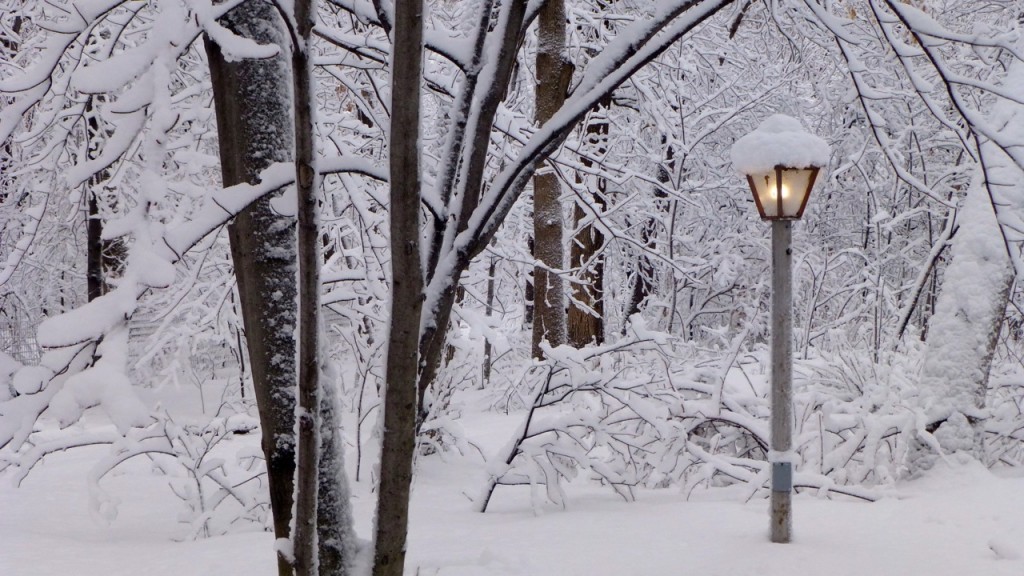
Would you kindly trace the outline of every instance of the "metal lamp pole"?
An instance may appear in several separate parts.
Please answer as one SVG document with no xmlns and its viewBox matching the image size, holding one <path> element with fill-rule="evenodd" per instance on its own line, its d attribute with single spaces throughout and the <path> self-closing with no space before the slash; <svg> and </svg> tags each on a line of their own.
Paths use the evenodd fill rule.
<svg viewBox="0 0 1024 576">
<path fill-rule="evenodd" d="M 827 166 L 831 152 L 827 142 L 805 131 L 799 121 L 789 116 L 777 114 L 764 120 L 758 128 L 734 142 L 731 153 L 734 165 L 740 173 L 745 175 L 761 218 L 772 222 L 771 382 L 770 407 L 770 439 L 769 464 L 771 471 L 770 517 L 770 541 L 778 543 L 790 543 L 792 530 L 793 455 L 792 316 L 792 261 L 791 240 L 792 222 L 801 218 L 820 169 Z M 775 166 L 770 168 L 765 165 L 773 159 Z"/>
<path fill-rule="evenodd" d="M 792 521 L 791 511 L 792 477 L 792 462 L 788 460 L 792 446 L 792 358 L 791 225 L 791 220 L 772 220 L 772 254 L 773 266 L 771 322 L 771 409 L 770 422 L 771 428 L 770 447 L 775 456 L 771 460 L 770 536 L 771 542 L 784 543 L 791 541 Z M 781 455 L 786 461 L 773 461 Z"/>
</svg>

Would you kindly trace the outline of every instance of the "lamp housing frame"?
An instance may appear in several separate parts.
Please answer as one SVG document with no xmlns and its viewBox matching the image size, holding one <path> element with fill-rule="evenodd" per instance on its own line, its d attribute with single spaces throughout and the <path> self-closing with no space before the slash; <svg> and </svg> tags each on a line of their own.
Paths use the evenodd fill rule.
<svg viewBox="0 0 1024 576">
<path fill-rule="evenodd" d="M 777 211 L 776 215 L 768 215 L 762 202 L 754 178 L 768 175 L 772 172 L 765 172 L 757 174 L 746 174 L 747 180 L 759 214 L 763 221 L 791 221 L 801 219 L 809 199 L 820 170 L 819 166 L 812 166 L 800 168 L 779 164 L 771 168 L 775 176 Z M 803 197 L 795 214 L 785 214 L 783 208 L 784 203 L 782 191 L 783 185 L 783 175 L 787 172 L 797 172 L 799 171 L 810 171 L 806 189 L 802 191 Z"/>
</svg>

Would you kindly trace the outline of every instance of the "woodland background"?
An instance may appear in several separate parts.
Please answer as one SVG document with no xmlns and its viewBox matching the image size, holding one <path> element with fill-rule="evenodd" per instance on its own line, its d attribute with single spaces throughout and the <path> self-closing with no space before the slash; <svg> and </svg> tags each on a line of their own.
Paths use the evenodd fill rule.
<svg viewBox="0 0 1024 576">
<path fill-rule="evenodd" d="M 1024 210 L 1024 44 L 1019 2 L 569 0 L 303 1 L 0 0 L 0 472 L 20 483 L 48 454 L 108 445 L 89 474 L 91 504 L 100 516 L 114 517 L 118 499 L 101 485 L 124 462 L 144 457 L 171 478 L 192 537 L 218 535 L 246 525 L 275 530 L 280 573 L 402 573 L 413 464 L 474 453 L 485 476 L 472 506 L 482 509 L 508 485 L 531 485 L 536 499 L 564 506 L 584 478 L 630 501 L 644 490 L 741 486 L 747 499 L 766 495 L 769 240 L 745 184 L 728 159 L 732 143 L 774 112 L 794 116 L 833 148 L 794 240 L 797 487 L 824 496 L 872 500 L 956 456 L 996 469 L 1019 467 L 1024 430 L 1019 272 Z M 379 501 L 370 545 L 353 537 L 348 479 L 375 484 Z M 518 415 L 503 448 L 488 454 L 459 421 L 490 412 Z M 195 388 L 200 405 L 176 413 L 162 392 Z M 225 455 L 230 438 L 259 429 L 261 445 Z"/>
</svg>

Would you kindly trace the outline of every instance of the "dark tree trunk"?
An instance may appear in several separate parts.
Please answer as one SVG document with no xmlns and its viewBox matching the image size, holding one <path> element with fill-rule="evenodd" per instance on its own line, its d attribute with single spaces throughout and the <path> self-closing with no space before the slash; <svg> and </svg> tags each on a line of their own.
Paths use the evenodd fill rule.
<svg viewBox="0 0 1024 576">
<path fill-rule="evenodd" d="M 604 257 L 601 253 L 604 243 L 604 236 L 598 227 L 588 224 L 577 231 L 570 246 L 570 267 L 579 270 L 579 281 L 572 284 L 572 299 L 568 312 L 568 338 L 571 345 L 578 348 L 591 344 L 602 344 L 604 340 Z M 585 132 L 587 141 L 580 162 L 587 167 L 594 166 L 594 157 L 602 158 L 606 152 L 609 129 L 607 112 L 612 100 L 608 96 L 594 111 L 590 122 L 586 125 Z M 590 193 L 593 210 L 600 211 L 606 207 L 606 195 L 607 179 L 596 175 L 594 188 Z M 586 218 L 587 213 L 577 200 L 573 210 L 574 228 L 579 228 L 580 223 Z M 584 183 L 586 176 L 578 175 L 578 183 Z"/>
<path fill-rule="evenodd" d="M 19 37 L 25 19 L 21 16 L 15 16 L 12 20 L 11 30 L 12 36 L 8 36 L 0 31 L 0 61 L 14 62 L 20 46 Z M 11 191 L 9 187 L 12 181 L 10 174 L 13 163 L 13 149 L 11 139 L 5 139 L 0 147 L 0 204 L 6 200 Z M 0 100 L 0 107 L 6 106 L 13 99 L 8 95 L 1 95 Z M 24 6 L 19 6 L 19 12 Z"/>
<path fill-rule="evenodd" d="M 496 278 L 495 280 L 497 257 L 492 254 L 489 259 L 486 289 L 485 315 L 489 318 L 493 315 L 494 305 Z M 489 384 L 492 366 L 492 347 L 490 338 L 485 337 L 484 348 L 484 357 L 482 367 L 480 389 L 482 389 Z"/>
<path fill-rule="evenodd" d="M 99 173 L 88 179 L 85 192 L 87 206 L 86 247 L 87 265 L 86 269 L 87 285 L 87 300 L 91 301 L 102 296 L 105 291 L 103 268 L 103 259 L 102 222 L 99 209 L 98 189 L 104 179 Z M 101 134 L 99 128 L 99 119 L 94 108 L 94 96 L 89 96 L 86 100 L 83 112 L 86 122 L 86 158 L 93 161 L 99 154 Z"/>
<path fill-rule="evenodd" d="M 580 270 L 578 281 L 572 283 L 572 300 L 569 306 L 567 324 L 569 344 L 578 348 L 592 344 L 602 344 L 604 340 L 604 257 L 599 253 L 604 243 L 604 234 L 594 225 L 586 225 L 574 236 L 570 251 L 570 267 Z M 586 213 L 577 203 L 574 207 L 574 223 L 578 224 L 586 217 Z M 603 209 L 604 205 L 595 193 L 594 204 L 597 209 Z"/>
<path fill-rule="evenodd" d="M 335 519 L 328 509 L 322 519 L 319 515 L 318 502 L 321 438 L 317 420 L 324 415 L 334 416 L 334 409 L 322 414 L 320 403 L 321 374 L 320 341 L 320 295 L 321 239 L 319 233 L 316 183 L 312 79 L 311 32 L 315 19 L 315 0 L 295 0 L 294 9 L 297 43 L 292 52 L 292 71 L 295 123 L 295 157 L 298 235 L 298 355 L 297 468 L 295 484 L 295 519 L 293 541 L 295 576 L 316 576 L 320 567 L 318 560 L 318 528 L 329 529 Z M 336 574 L 343 566 L 343 542 L 338 542 L 336 547 L 323 548 L 330 567 L 323 566 L 325 573 Z M 333 418 L 327 431 L 333 437 L 335 433 Z M 335 479 L 324 477 L 323 482 L 328 483 Z"/>
<path fill-rule="evenodd" d="M 87 300 L 91 301 L 102 296 L 105 291 L 103 269 L 102 246 L 102 222 L 99 216 L 98 202 L 95 192 L 91 189 L 86 191 L 87 201 L 86 249 L 87 257 Z M 94 179 L 90 178 L 89 182 L 92 184 Z"/>
<path fill-rule="evenodd" d="M 99 206 L 100 194 L 109 176 L 109 168 L 100 171 L 90 177 L 85 185 L 86 208 L 87 300 L 91 301 L 106 293 L 110 289 L 106 279 L 112 275 L 120 273 L 126 255 L 125 244 L 119 239 L 106 240 L 102 239 L 103 223 Z M 109 136 L 108 131 L 104 128 L 98 112 L 95 108 L 94 95 L 86 99 L 83 113 L 86 123 L 86 156 L 88 160 L 94 160 L 99 157 L 104 140 Z"/>
<path fill-rule="evenodd" d="M 419 370 L 420 319 L 423 299 L 423 280 L 420 256 L 420 187 L 419 148 L 420 97 L 423 50 L 423 0 L 396 0 L 394 8 L 392 90 L 392 117 L 390 137 L 390 225 L 392 260 L 392 294 L 384 398 L 384 428 L 381 453 L 375 539 L 374 576 L 402 576 L 404 568 L 418 403 L 417 377 Z"/>
<path fill-rule="evenodd" d="M 281 190 L 256 202 L 239 214 L 228 229 L 256 399 L 261 421 L 263 450 L 266 458 L 275 536 L 288 539 L 293 499 L 295 464 L 294 418 L 295 414 L 295 383 L 296 263 L 295 219 L 277 214 L 270 206 L 271 197 L 280 195 Z M 229 11 L 220 22 L 237 34 L 264 44 L 278 44 L 283 52 L 271 59 L 228 61 L 214 43 L 206 38 L 217 119 L 223 185 L 228 186 L 244 182 L 257 183 L 260 171 L 273 163 L 293 160 L 291 87 L 285 27 L 271 1 L 250 0 Z M 285 558 L 278 556 L 279 575 L 293 573 Z"/>
<path fill-rule="evenodd" d="M 527 268 L 526 273 L 524 292 L 524 321 L 523 328 L 532 330 L 534 313 L 534 305 L 535 295 L 533 273 L 533 268 Z M 527 239 L 529 255 L 535 258 L 533 236 L 532 235 Z"/>
<path fill-rule="evenodd" d="M 640 312 L 643 303 L 655 288 L 655 270 L 652 260 L 646 252 L 642 252 L 637 256 L 629 299 L 626 305 L 624 317 L 628 321 L 631 316 Z M 649 217 L 644 223 L 641 233 L 641 243 L 647 250 L 652 251 L 656 248 L 656 234 L 659 218 Z M 671 182 L 671 175 L 670 171 L 675 169 L 674 149 L 670 146 L 666 150 L 666 164 L 658 167 L 657 178 L 661 184 L 668 186 Z M 662 200 L 668 196 L 663 190 L 656 189 L 654 195 L 658 204 L 662 204 L 658 210 L 662 212 L 667 212 L 668 204 Z M 628 323 L 624 323 L 623 328 L 623 334 L 627 330 Z M 663 221 L 668 219 L 661 217 Z"/>
<path fill-rule="evenodd" d="M 561 186 L 552 166 L 548 165 L 534 176 L 533 221 L 535 268 L 533 273 L 534 303 L 532 354 L 536 359 L 544 356 L 539 345 L 546 340 L 552 347 L 566 343 L 566 311 L 563 279 L 554 271 L 563 269 L 564 260 L 562 207 L 560 202 Z M 542 127 L 563 104 L 572 75 L 572 66 L 565 58 L 565 8 L 562 0 L 548 0 L 539 14 L 538 49 L 536 59 L 536 121 Z"/>
</svg>

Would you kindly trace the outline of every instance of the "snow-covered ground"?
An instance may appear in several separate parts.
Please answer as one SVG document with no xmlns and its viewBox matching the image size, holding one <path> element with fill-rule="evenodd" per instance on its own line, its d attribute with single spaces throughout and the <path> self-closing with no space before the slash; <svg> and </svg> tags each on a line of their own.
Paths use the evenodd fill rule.
<svg viewBox="0 0 1024 576">
<path fill-rule="evenodd" d="M 674 489 L 640 491 L 636 502 L 626 503 L 608 490 L 583 483 L 569 486 L 569 505 L 564 511 L 547 504 L 537 510 L 531 503 L 529 488 L 500 487 L 487 514 L 472 512 L 469 497 L 479 491 L 483 466 L 478 455 L 420 458 L 413 505 L 408 574 L 451 576 L 496 575 L 565 576 L 624 575 L 779 576 L 825 574 L 832 576 L 909 576 L 1024 576 L 1024 474 L 994 474 L 979 465 L 942 463 L 924 478 L 900 484 L 878 503 L 819 499 L 808 493 L 795 497 L 795 541 L 785 546 L 767 541 L 767 501 L 757 498 L 745 502 L 745 493 L 735 489 L 717 489 L 685 495 Z M 271 534 L 251 531 L 197 541 L 176 541 L 187 531 L 177 519 L 183 505 L 147 461 L 134 462 L 103 481 L 104 488 L 120 499 L 117 518 L 109 524 L 90 511 L 87 473 L 108 448 L 98 446 L 50 456 L 16 489 L 8 477 L 0 478 L 0 576 L 146 576 L 225 575 L 268 576 L 275 574 Z M 486 446 L 497 446 L 514 423 L 514 416 L 469 415 L 461 420 L 468 436 Z M 372 499 L 366 478 L 355 487 L 357 529 L 364 538 L 369 533 Z M 236 448 L 258 442 L 253 434 L 230 439 Z"/>
</svg>

